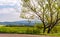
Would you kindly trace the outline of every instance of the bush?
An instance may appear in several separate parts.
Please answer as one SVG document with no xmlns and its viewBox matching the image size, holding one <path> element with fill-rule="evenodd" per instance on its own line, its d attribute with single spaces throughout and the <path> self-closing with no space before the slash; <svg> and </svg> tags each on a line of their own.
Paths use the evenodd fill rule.
<svg viewBox="0 0 60 37">
<path fill-rule="evenodd" d="M 26 34 L 40 34 L 40 30 L 34 29 L 27 29 L 26 32 Z"/>
<path fill-rule="evenodd" d="M 26 33 L 27 34 L 40 34 L 40 29 L 35 28 L 31 29 L 27 28 Z"/>
<path fill-rule="evenodd" d="M 25 33 L 28 34 L 32 34 L 32 30 L 28 28 L 27 29 Z"/>
<path fill-rule="evenodd" d="M 54 27 L 51 32 L 52 33 L 58 33 L 57 27 Z"/>
<path fill-rule="evenodd" d="M 33 29 L 33 34 L 40 34 L 41 30 L 39 29 Z"/>
</svg>

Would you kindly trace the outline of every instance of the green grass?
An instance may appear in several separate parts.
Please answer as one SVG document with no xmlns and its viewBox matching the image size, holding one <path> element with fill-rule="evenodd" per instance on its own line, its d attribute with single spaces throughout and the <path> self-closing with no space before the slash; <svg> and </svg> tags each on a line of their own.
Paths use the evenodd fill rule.
<svg viewBox="0 0 60 37">
<path fill-rule="evenodd" d="M 52 34 L 48 34 L 46 35 L 53 36 L 60 36 L 60 33 L 56 33 Z"/>
<path fill-rule="evenodd" d="M 40 30 L 34 27 L 12 27 L 0 26 L 0 33 L 13 33 L 24 34 L 40 34 Z"/>
<path fill-rule="evenodd" d="M 24 27 L 26 26 L 22 27 L 12 27 L 0 26 L 0 33 L 12 33 L 17 34 L 15 33 L 20 34 L 40 34 L 38 35 L 42 34 L 43 35 L 41 27 L 40 29 L 39 29 L 35 27 Z M 60 36 L 60 26 L 57 26 L 53 28 L 50 34 L 45 33 L 47 34 L 44 35 L 55 36 Z M 57 33 L 56 31 L 57 29 Z"/>
<path fill-rule="evenodd" d="M 23 33 L 29 28 L 30 29 L 34 29 L 31 27 L 8 27 L 2 26 L 4 27 L 0 27 L 0 33 Z"/>
<path fill-rule="evenodd" d="M 52 29 L 52 30 L 50 34 L 46 34 L 46 35 L 53 36 L 60 36 L 60 25 L 56 26 Z"/>
</svg>

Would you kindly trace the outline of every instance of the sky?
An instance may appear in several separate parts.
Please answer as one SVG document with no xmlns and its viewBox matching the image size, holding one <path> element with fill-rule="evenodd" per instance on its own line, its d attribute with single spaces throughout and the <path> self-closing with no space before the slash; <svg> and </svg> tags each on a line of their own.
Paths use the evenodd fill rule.
<svg viewBox="0 0 60 37">
<path fill-rule="evenodd" d="M 12 22 L 10 21 L 16 21 L 23 20 L 19 17 L 20 15 L 20 11 L 21 9 L 20 4 L 18 0 L 0 0 L 0 22 L 8 21 Z"/>
</svg>

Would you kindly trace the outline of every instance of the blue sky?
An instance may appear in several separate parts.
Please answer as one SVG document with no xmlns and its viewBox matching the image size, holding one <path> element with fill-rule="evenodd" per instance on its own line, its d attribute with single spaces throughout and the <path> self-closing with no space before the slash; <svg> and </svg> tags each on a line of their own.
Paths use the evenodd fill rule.
<svg viewBox="0 0 60 37">
<path fill-rule="evenodd" d="M 20 4 L 18 0 L 0 0 L 0 22 L 9 21 L 18 21 L 22 19 L 19 17 L 20 13 L 20 8 L 21 10 L 20 5 Z"/>
</svg>

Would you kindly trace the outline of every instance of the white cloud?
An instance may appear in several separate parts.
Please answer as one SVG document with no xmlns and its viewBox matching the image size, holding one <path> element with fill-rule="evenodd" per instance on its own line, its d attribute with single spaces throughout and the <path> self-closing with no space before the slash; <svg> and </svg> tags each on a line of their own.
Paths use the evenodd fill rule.
<svg viewBox="0 0 60 37">
<path fill-rule="evenodd" d="M 0 21 L 16 21 L 22 19 L 18 16 L 20 16 L 20 13 L 16 12 L 16 10 L 12 8 L 7 8 L 9 9 L 4 9 L 0 10 Z"/>
<path fill-rule="evenodd" d="M 0 22 L 3 21 L 17 21 L 22 19 L 19 17 L 20 13 L 19 10 L 22 9 L 18 6 L 20 6 L 20 3 L 18 3 L 18 0 L 0 0 L 0 5 L 4 6 L 8 5 L 7 6 L 7 7 L 6 7 L 0 7 Z M 13 7 L 10 7 L 11 5 Z M 9 8 L 6 8 L 8 7 L 9 6 Z M 14 7 L 15 7 L 15 8 L 14 9 Z"/>
<path fill-rule="evenodd" d="M 17 0 L 0 0 L 0 5 L 9 4 L 13 4 L 17 2 Z"/>
</svg>

